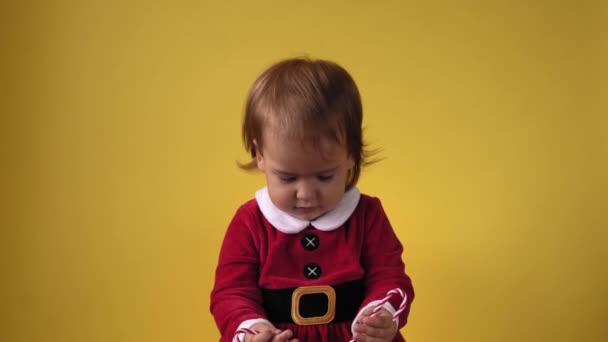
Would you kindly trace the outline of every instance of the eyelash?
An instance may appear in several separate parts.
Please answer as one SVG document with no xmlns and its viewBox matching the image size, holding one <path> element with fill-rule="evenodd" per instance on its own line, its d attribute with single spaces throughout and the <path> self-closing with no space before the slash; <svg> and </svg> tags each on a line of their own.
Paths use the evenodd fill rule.
<svg viewBox="0 0 608 342">
<path fill-rule="evenodd" d="M 332 180 L 334 176 L 335 175 L 323 175 L 321 176 L 317 176 L 317 179 L 321 181 L 322 182 L 328 182 Z"/>
<path fill-rule="evenodd" d="M 329 182 L 333 179 L 334 175 L 320 175 L 316 177 L 318 178 L 317 179 L 322 182 Z M 279 176 L 279 178 L 282 182 L 287 183 L 291 183 L 295 181 L 296 179 L 296 177 L 288 176 Z"/>
</svg>

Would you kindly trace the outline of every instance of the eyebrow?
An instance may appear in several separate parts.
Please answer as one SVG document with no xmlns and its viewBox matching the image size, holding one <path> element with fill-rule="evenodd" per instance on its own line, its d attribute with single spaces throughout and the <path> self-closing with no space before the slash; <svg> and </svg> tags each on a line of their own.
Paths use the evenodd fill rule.
<svg viewBox="0 0 608 342">
<path fill-rule="evenodd" d="M 295 175 L 298 173 L 295 173 L 283 170 L 278 169 L 274 169 L 273 172 L 274 173 L 282 175 Z M 317 172 L 313 173 L 316 174 L 321 174 L 326 173 L 333 172 L 339 168 L 339 166 L 337 166 L 335 167 Z"/>
</svg>

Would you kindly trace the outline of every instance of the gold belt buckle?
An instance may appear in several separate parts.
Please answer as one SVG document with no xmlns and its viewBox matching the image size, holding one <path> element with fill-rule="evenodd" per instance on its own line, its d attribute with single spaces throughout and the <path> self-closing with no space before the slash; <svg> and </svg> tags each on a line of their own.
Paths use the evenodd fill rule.
<svg viewBox="0 0 608 342">
<path fill-rule="evenodd" d="M 335 316 L 335 307 L 336 297 L 335 290 L 330 286 L 308 286 L 304 287 L 300 287 L 295 289 L 292 295 L 292 305 L 291 316 L 294 323 L 301 325 L 306 325 L 323 324 L 331 322 Z M 312 294 L 323 294 L 327 296 L 328 300 L 328 307 L 327 311 L 323 316 L 303 317 L 300 314 L 300 301 L 302 296 Z"/>
</svg>

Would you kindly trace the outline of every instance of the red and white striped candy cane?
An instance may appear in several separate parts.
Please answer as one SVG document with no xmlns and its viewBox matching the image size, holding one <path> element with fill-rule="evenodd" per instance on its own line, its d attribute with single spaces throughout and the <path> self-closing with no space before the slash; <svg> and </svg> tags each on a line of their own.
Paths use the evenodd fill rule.
<svg viewBox="0 0 608 342">
<path fill-rule="evenodd" d="M 372 312 L 371 317 L 376 316 L 386 302 L 387 303 L 393 295 L 398 295 L 403 299 L 399 307 L 396 311 L 392 316 L 392 319 L 394 322 L 405 309 L 407 300 L 407 296 L 400 288 L 396 288 L 387 292 L 387 294 L 375 307 Z M 246 333 L 254 335 L 258 334 L 258 332 L 251 329 L 245 328 L 241 328 L 236 331 L 233 338 L 233 342 L 244 342 L 238 339 L 238 335 L 242 333 Z M 353 338 L 348 342 L 356 342 Z"/>
<path fill-rule="evenodd" d="M 407 296 L 400 288 L 396 288 L 387 292 L 387 294 L 375 307 L 372 312 L 371 317 L 376 316 L 382 308 L 384 304 L 388 302 L 393 295 L 398 295 L 402 298 L 402 302 L 401 302 L 399 307 L 396 311 L 392 316 L 392 319 L 394 322 L 405 309 L 407 300 Z M 348 342 L 356 342 L 353 338 Z"/>
<path fill-rule="evenodd" d="M 235 333 L 232 342 L 244 342 L 244 337 L 242 341 L 240 339 L 239 341 L 238 335 L 242 333 L 247 334 L 255 335 L 259 333 L 259 332 L 256 331 L 248 328 L 239 328 Z"/>
</svg>

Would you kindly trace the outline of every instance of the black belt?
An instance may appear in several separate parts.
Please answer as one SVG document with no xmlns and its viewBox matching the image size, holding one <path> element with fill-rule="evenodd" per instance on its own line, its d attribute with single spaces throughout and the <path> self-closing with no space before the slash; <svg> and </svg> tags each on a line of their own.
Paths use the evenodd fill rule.
<svg viewBox="0 0 608 342">
<path fill-rule="evenodd" d="M 284 289 L 262 289 L 263 305 L 270 321 L 277 323 L 294 323 L 303 325 L 316 324 L 324 324 L 332 322 L 340 322 L 353 320 L 357 314 L 364 296 L 364 289 L 362 280 L 356 280 L 350 282 L 332 286 L 315 286 Z"/>
</svg>

